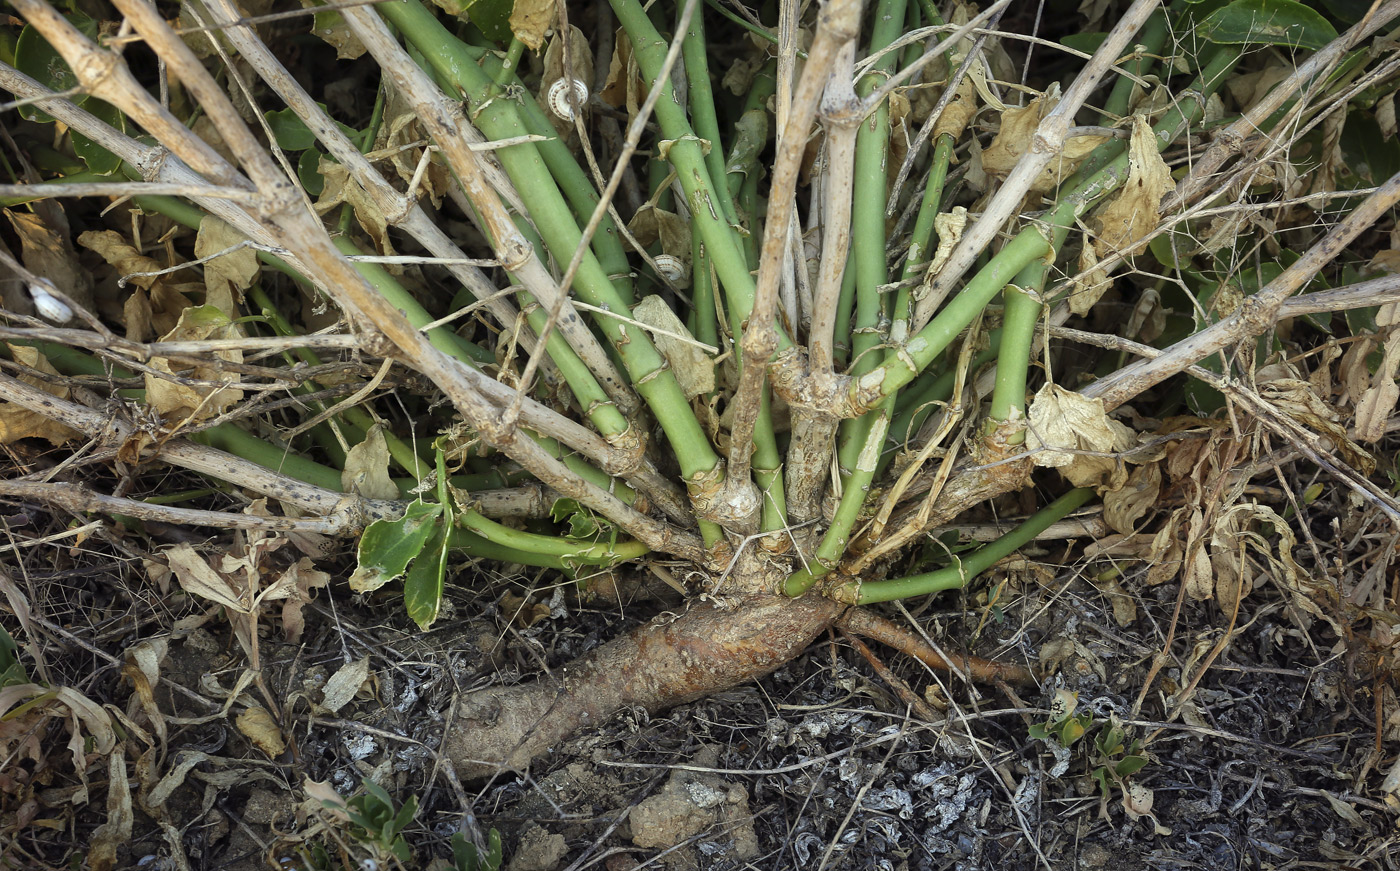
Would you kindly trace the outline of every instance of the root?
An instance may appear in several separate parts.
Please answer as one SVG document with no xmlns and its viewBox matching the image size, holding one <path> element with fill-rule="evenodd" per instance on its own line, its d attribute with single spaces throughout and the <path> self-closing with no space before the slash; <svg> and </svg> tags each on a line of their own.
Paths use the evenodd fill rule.
<svg viewBox="0 0 1400 871">
<path fill-rule="evenodd" d="M 834 625 L 915 657 L 935 669 L 960 670 L 974 680 L 1025 684 L 1034 681 L 1028 669 L 969 656 L 946 658 L 919 637 L 864 609 L 842 610 L 844 606 L 818 595 L 795 600 L 761 596 L 729 610 L 699 603 L 669 622 L 657 620 L 614 640 L 546 678 L 518 686 L 489 688 L 472 694 L 461 705 L 444 741 L 444 750 L 462 778 L 484 778 L 506 769 L 522 770 L 578 729 L 600 725 L 624 707 L 640 707 L 652 714 L 753 680 L 772 672 L 802 652 L 820 632 Z"/>
<path fill-rule="evenodd" d="M 600 724 L 625 707 L 640 707 L 653 713 L 765 676 L 796 656 L 840 615 L 843 606 L 824 597 L 810 596 L 796 600 L 779 597 L 757 597 L 727 610 L 699 602 L 670 622 L 655 621 L 616 639 L 549 676 L 533 683 L 475 691 L 463 701 L 444 741 L 444 751 L 462 778 L 484 778 L 505 769 L 523 769 L 577 729 Z"/>
<path fill-rule="evenodd" d="M 946 671 L 960 671 L 970 679 L 981 682 L 1004 682 L 1010 684 L 1025 685 L 1034 683 L 1034 677 L 1028 669 L 1011 663 L 1002 663 L 971 656 L 946 656 L 919 636 L 864 608 L 852 608 L 839 618 L 837 624 L 845 631 L 886 645 L 918 659 L 931 668 Z"/>
<path fill-rule="evenodd" d="M 506 769 L 522 770 L 578 729 L 600 725 L 624 707 L 641 707 L 651 714 L 762 677 L 794 658 L 822 631 L 840 621 L 842 629 L 898 649 L 935 668 L 960 670 L 974 680 L 1024 684 L 1034 682 L 1028 669 L 964 656 L 950 662 L 919 637 L 866 610 L 852 609 L 842 616 L 845 605 L 815 594 L 796 599 L 758 594 L 726 608 L 698 602 L 669 622 L 657 620 L 612 641 L 545 678 L 517 686 L 491 688 L 471 693 L 463 702 L 444 739 L 444 751 L 463 778 L 485 778 Z M 1026 463 L 994 464 L 950 480 L 934 514 L 937 521 L 960 512 L 967 505 L 1016 488 L 1025 481 Z"/>
</svg>

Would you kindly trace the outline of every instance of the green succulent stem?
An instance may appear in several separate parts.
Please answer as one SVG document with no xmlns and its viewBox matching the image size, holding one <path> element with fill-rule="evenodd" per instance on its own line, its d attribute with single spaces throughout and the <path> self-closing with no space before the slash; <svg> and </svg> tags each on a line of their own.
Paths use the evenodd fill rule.
<svg viewBox="0 0 1400 871">
<path fill-rule="evenodd" d="M 704 150 L 704 158 L 711 182 L 724 182 L 727 176 L 725 155 L 715 103 L 709 66 L 709 55 L 703 15 L 693 14 L 682 40 L 682 56 L 686 73 L 689 116 L 697 135 L 709 145 Z M 738 223 L 733 197 L 722 195 L 729 187 L 724 183 L 716 191 L 715 201 L 719 203 L 725 220 L 733 227 Z M 677 6 L 678 13 L 684 4 L 680 2 Z"/>
<path fill-rule="evenodd" d="M 456 516 L 457 524 L 493 543 L 526 552 L 587 562 L 612 564 L 638 558 L 651 551 L 639 542 L 629 540 L 612 542 L 589 543 L 559 537 L 536 534 L 512 528 L 488 518 L 473 510 L 466 510 Z"/>
<path fill-rule="evenodd" d="M 865 605 L 924 595 L 963 587 L 971 580 L 997 562 L 1029 543 L 1053 524 L 1087 502 L 1095 493 L 1094 488 L 1077 488 L 1058 498 L 1010 532 L 964 558 L 954 557 L 956 564 L 940 570 L 901 578 L 866 583 L 848 582 L 831 593 L 833 598 L 861 605 Z"/>
<path fill-rule="evenodd" d="M 622 293 L 594 254 L 586 252 L 571 287 L 586 303 L 603 310 L 593 320 L 618 353 L 633 384 L 660 423 L 687 480 L 714 470 L 719 460 L 674 376 L 647 334 L 608 312 L 630 319 L 630 291 Z M 531 134 L 531 129 L 520 120 L 519 104 L 508 98 L 490 98 L 491 80 L 475 63 L 472 51 L 448 32 L 417 0 L 401 0 L 380 9 L 423 53 L 439 77 L 455 83 L 467 97 L 475 121 L 490 138 L 503 139 Z M 497 150 L 496 154 L 527 207 L 534 226 L 557 261 L 567 262 L 582 242 L 582 233 L 538 146 L 546 143 L 527 142 Z M 670 102 L 665 96 L 658 104 L 658 111 Z"/>
<path fill-rule="evenodd" d="M 670 83 L 666 82 L 655 108 L 656 118 L 667 140 L 664 151 L 686 196 L 693 224 L 698 227 L 727 302 L 728 318 L 732 327 L 736 328 L 748 319 L 754 305 L 755 283 L 750 272 L 742 241 L 726 218 L 719 199 L 728 189 L 723 175 L 717 179 L 725 187 L 718 187 L 711 177 L 704 153 L 716 144 L 703 141 L 693 128 L 684 107 L 675 99 Z M 658 81 L 668 47 L 638 0 L 609 0 L 615 14 L 631 39 L 635 56 L 649 85 Z M 790 339 L 780 330 L 780 351 L 791 344 Z"/>
<path fill-rule="evenodd" d="M 1128 113 L 1133 88 L 1137 86 L 1135 79 L 1140 79 L 1149 73 L 1156 63 L 1156 55 L 1160 54 L 1169 36 L 1168 22 L 1165 13 L 1160 10 L 1149 17 L 1135 39 L 1135 55 L 1122 65 L 1126 75 L 1119 75 L 1104 105 L 1101 119 L 1103 124 L 1110 126 L 1115 124 Z"/>
<path fill-rule="evenodd" d="M 881 399 L 905 386 L 934 361 L 1008 283 L 1035 260 L 1053 254 L 1053 234 L 1073 226 L 1075 221 L 1125 182 L 1128 174 L 1128 155 L 1125 149 L 1101 168 L 1068 189 L 1039 224 L 1025 228 L 1006 244 L 920 332 L 910 339 L 906 347 L 907 354 L 887 358 L 878 377 L 871 374 L 871 382 L 878 384 Z M 1215 52 L 1195 84 L 1203 99 L 1179 99 L 1154 129 L 1159 149 L 1174 141 L 1182 130 L 1199 120 L 1204 109 L 1204 96 L 1212 92 L 1241 55 L 1239 49 L 1223 48 Z M 849 388 L 859 408 L 860 381 Z"/>
<path fill-rule="evenodd" d="M 578 553 L 561 556 L 501 544 L 490 540 L 467 529 L 456 527 L 451 530 L 448 540 L 450 547 L 472 557 L 492 560 L 504 563 L 515 563 L 528 566 L 566 570 L 582 565 L 603 566 L 615 563 L 609 556 L 592 557 Z"/>
<path fill-rule="evenodd" d="M 812 561 L 786 579 L 783 590 L 786 595 L 796 597 L 805 594 L 817 580 L 834 570 L 842 557 L 868 496 L 877 469 L 888 430 L 894 400 L 891 398 L 873 412 L 860 419 L 869 423 L 862 449 L 848 476 L 844 479 L 842 495 L 832 522 L 819 543 Z"/>
<path fill-rule="evenodd" d="M 1024 418 L 1026 407 L 1026 388 L 1035 333 L 1043 308 L 1040 296 L 1048 268 L 1043 259 L 1026 266 L 1006 289 L 996 377 L 990 408 L 990 424 L 1004 423 L 1016 417 Z M 1010 437 L 1010 443 L 1019 445 L 1024 439 L 1024 432 Z"/>
</svg>

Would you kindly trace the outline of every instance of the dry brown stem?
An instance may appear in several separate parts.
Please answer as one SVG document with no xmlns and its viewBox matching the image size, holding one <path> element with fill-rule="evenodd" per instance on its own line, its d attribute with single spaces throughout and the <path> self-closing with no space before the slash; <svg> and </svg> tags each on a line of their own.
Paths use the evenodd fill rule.
<svg viewBox="0 0 1400 871">
<path fill-rule="evenodd" d="M 77 514 L 95 512 L 179 525 L 220 529 L 248 529 L 290 532 L 307 532 L 331 535 L 341 535 L 347 532 L 345 520 L 347 516 L 302 518 L 278 516 L 265 516 L 165 506 L 97 493 L 82 485 L 65 482 L 47 482 L 16 480 L 0 480 L 0 495 L 15 498 L 47 503 Z"/>
<path fill-rule="evenodd" d="M 330 491 L 284 476 L 251 462 L 214 449 L 181 440 L 171 440 L 157 444 L 155 439 L 143 439 L 134 426 L 117 418 L 106 416 L 73 402 L 62 399 L 9 376 L 0 375 L 0 398 L 55 421 L 98 441 L 103 447 L 114 451 L 133 444 L 135 455 L 147 460 L 157 455 L 163 461 L 226 481 L 236 481 L 242 487 L 292 505 L 323 518 L 334 533 L 351 534 L 363 528 L 370 520 L 398 516 L 402 510 L 401 503 L 376 500 Z"/>
<path fill-rule="evenodd" d="M 1176 343 L 1154 358 L 1136 362 L 1092 383 L 1081 391 L 1086 396 L 1103 399 L 1106 409 L 1113 409 L 1167 378 L 1179 373 L 1204 358 L 1245 338 L 1261 335 L 1276 324 L 1287 298 L 1316 276 L 1321 269 L 1339 254 L 1362 232 L 1368 229 L 1400 199 L 1400 173 L 1380 187 L 1279 276 L 1246 300 L 1239 309 L 1212 325 Z"/>
<path fill-rule="evenodd" d="M 268 230 L 340 306 L 363 324 L 373 324 L 393 345 L 369 349 L 382 355 L 396 348 L 406 361 L 440 386 L 475 429 L 491 443 L 531 470 L 540 481 L 598 511 L 655 549 L 699 559 L 703 552 L 698 537 L 643 515 L 612 494 L 576 475 L 532 440 L 498 426 L 501 405 L 492 404 L 484 391 L 499 391 L 507 402 L 515 396 L 514 391 L 469 369 L 438 350 L 362 278 L 332 244 L 319 220 L 248 132 L 219 87 L 170 28 L 142 0 L 125 0 L 118 4 L 156 50 L 172 64 L 185 81 L 206 80 L 193 91 L 221 107 L 210 112 L 212 119 L 232 129 L 219 131 L 260 183 L 259 209 L 249 233 L 259 238 Z M 23 10 L 67 59 L 82 83 L 96 94 L 112 90 L 109 75 L 125 83 L 131 76 L 118 58 L 97 48 L 42 2 L 25 0 Z M 180 124 L 181 133 L 161 140 L 185 157 L 207 166 L 225 188 L 248 184 L 222 158 L 212 161 L 203 152 L 207 147 Z M 132 93 L 108 99 L 149 128 L 163 129 L 169 114 L 132 80 Z M 600 444 L 602 440 L 586 429 L 569 421 L 567 427 Z M 504 263 L 521 263 L 520 258 L 502 258 Z M 246 220 L 233 223 L 242 230 L 249 225 Z M 16 72 L 11 78 L 25 85 Z"/>
<path fill-rule="evenodd" d="M 753 309 L 742 329 L 742 363 L 739 384 L 731 401 L 733 410 L 729 459 L 729 482 L 753 488 L 750 479 L 754 427 L 761 407 L 767 376 L 767 363 L 780 344 L 775 324 L 780 279 L 791 231 L 798 174 L 819 101 L 842 49 L 859 35 L 862 0 L 831 0 L 821 11 L 814 40 L 779 135 L 761 253 Z M 752 513 L 755 520 L 762 503 L 754 497 Z"/>
<path fill-rule="evenodd" d="M 1160 7 L 1160 0 L 1136 0 L 1122 15 L 1088 64 L 1067 88 L 1061 101 L 1040 122 L 1029 146 L 985 209 L 982 216 L 968 228 L 935 279 L 924 299 L 916 303 L 911 332 L 918 333 L 934 315 L 933 306 L 927 303 L 943 299 L 956 287 L 977 258 L 986 250 L 1003 226 L 1021 207 L 1027 192 L 1049 164 L 1061 154 L 1075 115 L 1103 76 L 1107 74 L 1152 13 Z"/>
</svg>

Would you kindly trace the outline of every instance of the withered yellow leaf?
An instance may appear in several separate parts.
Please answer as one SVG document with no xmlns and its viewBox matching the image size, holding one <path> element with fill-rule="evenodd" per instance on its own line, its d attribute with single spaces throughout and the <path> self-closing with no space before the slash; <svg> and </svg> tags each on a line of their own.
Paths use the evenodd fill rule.
<svg viewBox="0 0 1400 871">
<path fill-rule="evenodd" d="M 196 258 L 211 258 L 204 263 L 204 275 L 208 305 L 213 305 L 230 318 L 237 318 L 240 314 L 236 306 L 242 301 L 243 291 L 250 287 L 260 268 L 255 250 L 248 246 L 236 247 L 247 241 L 246 237 L 228 224 L 211 216 L 206 216 L 200 224 L 194 250 Z"/>
<path fill-rule="evenodd" d="M 373 499 L 398 499 L 400 494 L 388 472 L 389 458 L 388 446 L 381 427 L 375 426 L 368 432 L 364 441 L 348 450 L 342 477 L 342 486 L 345 492 L 354 493 Z"/>
<path fill-rule="evenodd" d="M 147 373 L 145 379 L 147 404 L 165 417 L 207 419 L 221 413 L 243 398 L 243 391 L 237 388 L 183 383 Z M 189 307 L 183 311 L 175 328 L 161 340 L 166 341 L 196 341 L 239 337 L 241 333 L 225 314 L 214 306 Z M 184 373 L 184 377 L 213 382 L 228 382 L 237 380 L 237 373 L 222 370 L 216 366 L 199 365 Z M 213 351 L 214 358 L 230 362 L 242 362 L 242 351 Z M 174 376 L 174 371 L 167 359 L 159 357 L 150 361 L 151 368 Z"/>
<path fill-rule="evenodd" d="M 1129 149 L 1129 175 L 1114 200 L 1101 212 L 1097 220 L 1098 234 L 1094 242 L 1097 254 L 1101 257 L 1112 252 L 1134 255 L 1146 249 L 1145 236 L 1156 227 L 1160 213 L 1160 202 L 1165 193 L 1176 188 L 1170 172 L 1159 152 L 1156 135 L 1144 115 L 1133 115 L 1133 128 Z"/>
<path fill-rule="evenodd" d="M 712 360 L 701 347 L 688 340 L 690 333 L 668 305 L 659 296 L 644 297 L 633 309 L 633 317 L 640 322 L 661 331 L 651 334 L 657 348 L 667 360 L 688 398 L 713 392 L 715 388 L 715 368 Z"/>
<path fill-rule="evenodd" d="M 61 445 L 80 436 L 75 431 L 56 421 L 14 403 L 0 403 L 0 444 L 7 445 L 24 438 L 43 438 L 55 445 Z M 38 349 L 32 347 L 12 344 L 8 346 L 14 362 L 36 372 L 55 376 L 59 374 Z M 25 383 L 63 399 L 68 399 L 69 390 L 50 381 L 31 375 L 21 375 L 20 379 Z"/>
<path fill-rule="evenodd" d="M 1027 446 L 1036 465 L 1056 468 L 1076 486 L 1097 486 L 1117 489 L 1128 477 L 1123 463 L 1115 457 L 1099 455 L 1125 451 L 1136 443 L 1135 433 L 1127 426 L 1108 418 L 1102 400 L 1086 397 L 1053 384 L 1046 384 L 1037 393 L 1030 407 Z"/>
<path fill-rule="evenodd" d="M 262 707 L 253 706 L 241 713 L 236 720 L 237 729 L 270 758 L 276 759 L 286 750 L 286 744 L 280 728 L 269 712 Z"/>
<path fill-rule="evenodd" d="M 1110 528 L 1125 535 L 1133 533 L 1137 523 L 1156 503 L 1160 493 L 1162 478 L 1158 463 L 1148 463 L 1134 468 L 1123 487 L 1104 495 L 1104 519 Z"/>
<path fill-rule="evenodd" d="M 538 51 L 544 43 L 544 38 L 553 21 L 555 9 L 554 0 L 515 0 L 509 19 L 509 25 L 514 35 L 523 43 L 533 51 Z"/>
<path fill-rule="evenodd" d="M 1001 128 L 991 144 L 982 154 L 982 168 L 990 175 L 1004 176 L 1009 174 L 1032 144 L 1035 133 L 1041 121 L 1053 110 L 1060 100 L 1060 92 L 1057 84 L 1044 95 L 1036 97 L 1025 107 L 1005 109 L 1001 117 Z M 1046 166 L 1029 190 L 1043 194 L 1053 189 L 1077 168 L 1080 162 L 1096 147 L 1106 141 L 1107 137 L 1096 135 L 1071 136 L 1064 142 L 1061 153 Z"/>
</svg>

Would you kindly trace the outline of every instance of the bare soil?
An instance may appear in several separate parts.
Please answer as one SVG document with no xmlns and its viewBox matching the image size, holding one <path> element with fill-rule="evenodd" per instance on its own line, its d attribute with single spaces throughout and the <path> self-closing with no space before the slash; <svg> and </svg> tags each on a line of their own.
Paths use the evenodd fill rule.
<svg viewBox="0 0 1400 871">
<path fill-rule="evenodd" d="M 891 686 L 837 633 L 824 634 L 795 660 L 754 684 L 719 693 L 654 716 L 635 708 L 557 744 L 528 771 L 466 781 L 450 776 L 440 753 L 454 710 L 479 689 L 542 678 L 629 626 L 675 618 L 663 601 L 614 606 L 582 602 L 549 575 L 487 575 L 451 594 L 458 616 L 419 634 L 388 597 L 357 599 L 336 588 L 308 608 L 304 640 L 291 646 L 271 619 L 259 645 L 264 676 L 287 746 L 273 759 L 246 736 L 240 713 L 264 702 L 228 624 L 177 590 L 159 589 L 139 560 L 158 532 L 104 529 L 71 548 L 29 547 L 6 570 L 30 601 L 33 632 L 21 640 L 54 685 L 72 686 L 153 738 L 149 748 L 132 732 L 124 745 L 135 798 L 133 837 L 119 851 L 118 867 L 310 868 L 297 849 L 322 843 L 336 868 L 372 855 L 342 826 L 323 826 L 304 804 L 306 780 L 325 782 L 345 797 L 373 778 L 401 802 L 416 795 L 421 807 L 405 834 L 419 868 L 444 859 L 454 831 L 481 840 L 498 829 L 510 869 L 625 868 L 852 868 L 911 869 L 1400 867 L 1397 803 L 1379 788 L 1400 747 L 1400 712 L 1384 666 L 1343 620 L 1314 617 L 1274 579 L 1260 573 L 1233 620 L 1216 602 L 1179 601 L 1177 582 L 1145 587 L 1146 564 L 1127 562 L 1121 586 L 1133 609 L 1086 580 L 1081 560 L 1053 569 L 1073 549 L 1052 541 L 1007 564 L 974 589 L 888 612 L 895 620 L 924 628 L 938 645 L 1032 667 L 1041 687 L 1023 693 L 932 672 L 887 649 L 874 650 L 903 687 Z M 43 724 L 44 759 L 6 762 L 3 854 L 13 867 L 60 867 L 79 860 L 106 812 L 105 760 L 93 759 L 91 801 L 74 806 L 64 722 Z M 1393 548 L 1393 532 L 1342 496 L 1307 507 L 1317 551 L 1358 581 Z M 1093 780 L 1093 740 L 1112 716 L 1147 745 L 1148 764 L 1131 779 L 1138 792 L 1103 796 Z M 1089 735 L 1060 756 L 1031 735 L 1067 689 L 1092 716 Z M 143 706 L 131 674 L 138 649 L 164 640 L 152 707 Z M 14 542 L 60 530 L 65 520 L 30 509 L 6 517 Z M 329 712 L 328 683 L 341 668 L 368 657 L 366 678 Z M 921 719 L 899 693 L 907 688 L 938 714 Z M 1141 692 L 1170 632 L 1173 638 L 1154 683 Z M 18 827 L 27 796 L 34 821 Z M 169 794 L 157 808 L 142 804 L 161 791 Z M 523 602 L 539 604 L 527 626 Z M 1345 552 L 1347 542 L 1380 542 Z"/>
</svg>

